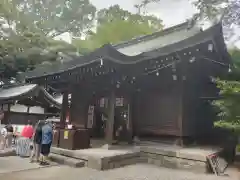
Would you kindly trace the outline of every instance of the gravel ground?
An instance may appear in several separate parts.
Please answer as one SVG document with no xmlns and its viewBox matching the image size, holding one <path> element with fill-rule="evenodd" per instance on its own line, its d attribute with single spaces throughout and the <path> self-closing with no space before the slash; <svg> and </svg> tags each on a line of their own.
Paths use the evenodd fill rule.
<svg viewBox="0 0 240 180">
<path fill-rule="evenodd" d="M 133 165 L 107 171 L 99 171 L 87 168 L 72 168 L 65 166 L 55 166 L 46 168 L 32 169 L 22 171 L 5 173 L 0 175 L 0 180 L 234 180 L 239 178 L 229 177 L 218 177 L 213 175 L 195 174 L 190 172 L 174 170 L 163 168 L 161 168 L 146 164 L 136 164 L 138 165 Z"/>
</svg>

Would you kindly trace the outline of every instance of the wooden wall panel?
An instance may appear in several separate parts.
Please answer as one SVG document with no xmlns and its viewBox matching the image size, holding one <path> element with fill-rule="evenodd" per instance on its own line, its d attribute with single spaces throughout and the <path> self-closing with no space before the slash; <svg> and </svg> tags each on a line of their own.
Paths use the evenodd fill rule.
<svg viewBox="0 0 240 180">
<path fill-rule="evenodd" d="M 201 69 L 199 69 L 196 67 L 189 70 L 192 70 L 187 73 L 189 73 L 188 78 L 185 84 L 183 98 L 184 99 L 183 104 L 183 135 L 185 136 L 189 136 L 196 137 L 200 135 L 201 136 L 205 134 L 207 134 L 212 130 L 214 117 L 214 112 L 211 105 L 211 102 L 208 102 L 207 99 L 201 98 L 204 97 L 216 97 L 217 91 L 216 87 L 210 80 L 207 74 L 203 74 Z M 202 69 L 204 69 L 204 65 Z"/>
<path fill-rule="evenodd" d="M 179 126 L 178 122 L 179 108 L 179 97 L 177 93 L 170 92 L 168 93 L 159 93 L 153 92 L 155 93 L 140 94 L 135 98 L 134 107 L 133 123 L 135 133 L 139 134 L 144 133 L 155 135 L 179 135 Z"/>
</svg>

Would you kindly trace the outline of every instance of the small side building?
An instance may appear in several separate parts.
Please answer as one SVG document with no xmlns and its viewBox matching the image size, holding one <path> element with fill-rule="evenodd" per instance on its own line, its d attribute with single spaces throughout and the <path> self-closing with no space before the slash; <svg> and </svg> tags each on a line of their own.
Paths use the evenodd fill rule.
<svg viewBox="0 0 240 180">
<path fill-rule="evenodd" d="M 0 108 L 2 116 L 1 117 L 1 124 L 6 124 L 8 123 L 21 125 L 26 123 L 29 119 L 35 124 L 39 120 L 44 119 L 47 117 L 59 117 L 59 113 L 61 108 L 61 101 L 58 101 L 51 96 L 46 90 L 36 84 L 16 84 L 11 86 L 0 88 Z"/>
</svg>

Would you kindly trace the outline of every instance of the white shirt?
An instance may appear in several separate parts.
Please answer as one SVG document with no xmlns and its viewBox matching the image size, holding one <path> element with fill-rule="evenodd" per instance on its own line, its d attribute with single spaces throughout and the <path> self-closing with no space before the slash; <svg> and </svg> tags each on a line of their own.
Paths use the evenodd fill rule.
<svg viewBox="0 0 240 180">
<path fill-rule="evenodd" d="M 2 128 L 1 131 L 1 135 L 5 137 L 7 136 L 7 129 L 6 128 Z"/>
</svg>

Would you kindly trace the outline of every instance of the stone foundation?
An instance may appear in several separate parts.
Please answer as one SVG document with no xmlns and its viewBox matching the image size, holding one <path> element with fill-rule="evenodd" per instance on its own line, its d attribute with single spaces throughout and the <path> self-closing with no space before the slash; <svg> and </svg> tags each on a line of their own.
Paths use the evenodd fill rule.
<svg viewBox="0 0 240 180">
<path fill-rule="evenodd" d="M 207 166 L 206 161 L 199 161 L 187 159 L 178 158 L 176 157 L 166 156 L 158 154 L 143 153 L 141 154 L 144 154 L 145 160 L 148 164 L 154 164 L 154 165 L 168 168 L 175 169 L 181 169 L 188 170 L 193 172 L 206 173 L 207 171 Z"/>
<path fill-rule="evenodd" d="M 123 154 L 110 157 L 104 157 L 100 158 L 94 157 L 89 157 L 86 166 L 87 164 L 87 167 L 99 170 L 106 170 L 110 169 L 117 168 L 124 166 L 133 164 L 140 163 L 140 152 L 135 152 L 133 153 L 127 154 Z"/>
<path fill-rule="evenodd" d="M 184 148 L 176 146 L 164 145 L 159 145 L 155 146 L 143 146 L 133 147 L 126 149 L 116 149 L 112 150 L 101 148 L 97 148 L 82 150 L 73 151 L 56 148 L 52 149 L 52 153 L 59 154 L 63 156 L 71 157 L 76 159 L 83 160 L 87 167 L 99 170 L 104 170 L 122 167 L 123 166 L 139 163 L 147 163 L 152 164 L 163 167 L 175 169 L 182 169 L 193 172 L 204 173 L 208 172 L 207 156 L 217 152 L 217 150 L 206 149 L 194 148 Z"/>
<path fill-rule="evenodd" d="M 180 169 L 201 173 L 205 173 L 209 172 L 207 158 L 208 155 L 212 154 L 217 152 L 217 150 L 210 150 L 194 148 L 182 148 L 171 146 L 161 146 L 154 146 L 150 147 L 141 147 L 141 158 L 145 160 L 147 163 L 152 164 L 163 167 L 175 169 Z"/>
</svg>

